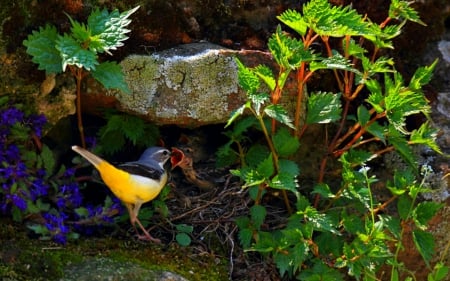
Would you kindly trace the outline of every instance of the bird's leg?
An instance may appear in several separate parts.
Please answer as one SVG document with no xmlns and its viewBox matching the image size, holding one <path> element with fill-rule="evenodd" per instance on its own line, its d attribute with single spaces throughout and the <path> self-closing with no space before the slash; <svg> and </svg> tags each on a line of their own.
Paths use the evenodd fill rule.
<svg viewBox="0 0 450 281">
<path fill-rule="evenodd" d="M 144 227 L 137 217 L 137 215 L 142 204 L 140 203 L 136 203 L 133 208 L 132 204 L 126 204 L 126 206 L 129 212 L 130 220 L 131 223 L 135 230 L 137 234 L 138 239 L 143 240 L 149 240 L 155 243 L 161 243 L 161 240 L 152 237 Z M 142 231 L 143 231 L 144 235 L 140 235 L 135 225 L 136 223 L 138 224 Z"/>
</svg>

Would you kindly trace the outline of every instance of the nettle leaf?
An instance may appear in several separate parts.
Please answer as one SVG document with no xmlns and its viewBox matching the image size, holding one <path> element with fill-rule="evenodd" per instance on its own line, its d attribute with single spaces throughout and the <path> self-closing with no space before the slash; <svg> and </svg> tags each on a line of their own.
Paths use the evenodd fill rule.
<svg viewBox="0 0 450 281">
<path fill-rule="evenodd" d="M 308 27 L 304 20 L 299 12 L 294 10 L 289 9 L 285 11 L 280 15 L 276 18 L 286 25 L 294 30 L 299 34 L 301 35 L 305 35 Z"/>
<path fill-rule="evenodd" d="M 281 172 L 275 176 L 269 183 L 269 186 L 272 188 L 291 191 L 295 193 L 297 190 L 297 184 L 295 178 L 289 173 Z"/>
<path fill-rule="evenodd" d="M 286 157 L 294 154 L 298 149 L 300 145 L 300 143 L 298 139 L 290 133 L 286 127 L 281 127 L 272 138 L 275 148 L 279 156 L 284 157 Z"/>
<path fill-rule="evenodd" d="M 294 178 L 299 175 L 300 171 L 298 164 L 296 162 L 286 159 L 279 159 L 279 163 L 278 161 L 280 171 L 284 173 L 288 174 L 293 178 Z"/>
<path fill-rule="evenodd" d="M 333 218 L 326 213 L 319 213 L 314 207 L 310 206 L 306 208 L 306 210 L 302 213 L 305 217 L 305 219 L 313 225 L 314 229 L 321 231 L 325 231 L 330 232 L 337 235 L 341 235 L 337 229 L 336 230 L 337 222 Z"/>
<path fill-rule="evenodd" d="M 259 65 L 252 71 L 258 76 L 266 83 L 271 91 L 273 91 L 274 90 L 276 86 L 276 82 L 273 74 L 271 69 L 268 67 L 264 65 Z"/>
<path fill-rule="evenodd" d="M 98 81 L 107 89 L 118 89 L 126 94 L 131 92 L 125 80 L 122 70 L 121 66 L 115 62 L 111 62 L 107 61 L 99 64 L 91 73 L 94 78 Z"/>
<path fill-rule="evenodd" d="M 71 34 L 74 39 L 81 45 L 85 43 L 90 43 L 87 41 L 89 41 L 91 34 L 88 28 L 84 23 L 80 23 L 74 20 L 67 14 L 65 15 L 67 15 L 72 26 L 71 29 Z"/>
<path fill-rule="evenodd" d="M 385 136 L 387 132 L 387 128 L 381 125 L 377 122 L 375 122 L 370 125 L 371 126 L 366 127 L 366 131 L 368 132 L 379 139 L 379 140 L 385 144 L 386 141 Z"/>
<path fill-rule="evenodd" d="M 338 52 L 334 50 L 333 51 L 333 56 L 326 58 L 325 58 L 321 60 L 311 61 L 310 66 L 310 71 L 314 72 L 315 71 L 322 69 L 336 69 L 348 71 L 353 72 L 359 75 L 362 75 L 360 71 L 358 69 L 354 68 L 350 61 L 344 57 Z"/>
<path fill-rule="evenodd" d="M 321 36 L 342 37 L 347 35 L 354 36 L 371 34 L 370 24 L 364 20 L 363 16 L 349 6 L 344 7 L 342 6 L 333 6 L 326 0 L 312 0 L 303 6 L 303 16 L 304 20 L 308 26 Z"/>
<path fill-rule="evenodd" d="M 272 54 L 276 62 L 283 68 L 287 71 L 286 76 L 288 75 L 288 71 L 298 68 L 302 62 L 312 61 L 316 58 L 314 54 L 308 49 L 306 49 L 302 41 L 289 37 L 284 33 L 282 31 L 280 26 L 278 26 L 275 32 L 269 39 L 268 43 L 268 47 Z"/>
<path fill-rule="evenodd" d="M 270 97 L 269 98 L 269 94 L 265 93 L 250 94 L 249 92 L 248 96 L 252 103 L 252 105 L 257 116 L 261 116 L 261 109 L 264 104 L 269 101 Z"/>
<path fill-rule="evenodd" d="M 52 175 L 55 169 L 56 163 L 52 150 L 46 145 L 44 145 L 43 144 L 41 153 L 39 155 L 40 158 L 43 163 L 45 169 L 47 173 L 47 175 Z"/>
<path fill-rule="evenodd" d="M 374 109 L 375 109 L 377 113 L 382 113 L 384 110 L 384 96 L 383 94 L 381 84 L 376 80 L 370 79 L 365 82 L 367 88 L 370 92 L 370 94 L 366 101 L 371 104 Z"/>
<path fill-rule="evenodd" d="M 227 124 L 223 127 L 227 128 L 228 127 L 244 113 L 245 109 L 250 108 L 251 106 L 251 102 L 248 100 L 245 104 L 233 111 L 228 119 Z"/>
<path fill-rule="evenodd" d="M 269 178 L 273 175 L 274 171 L 274 166 L 271 152 L 268 157 L 258 164 L 257 168 L 257 172 L 263 176 L 265 178 Z"/>
<path fill-rule="evenodd" d="M 342 109 L 340 100 L 341 94 L 339 93 L 327 93 L 320 92 L 313 94 L 309 97 L 307 105 L 308 109 L 306 122 L 307 124 L 322 123 L 330 123 L 339 120 L 341 116 Z"/>
<path fill-rule="evenodd" d="M 255 144 L 250 147 L 245 156 L 247 164 L 251 167 L 255 167 L 260 163 L 269 157 L 269 151 L 267 147 L 259 144 Z"/>
<path fill-rule="evenodd" d="M 424 260 L 427 266 L 429 267 L 430 265 L 431 258 L 433 257 L 435 246 L 433 235 L 431 233 L 418 229 L 417 229 L 412 232 L 414 244 Z"/>
<path fill-rule="evenodd" d="M 238 80 L 239 84 L 243 89 L 245 91 L 250 94 L 255 94 L 258 89 L 259 89 L 260 85 L 260 81 L 257 75 L 251 69 L 247 67 L 237 58 L 235 58 L 235 61 L 238 67 Z"/>
<path fill-rule="evenodd" d="M 264 110 L 264 111 L 268 116 L 285 125 L 293 129 L 295 129 L 294 125 L 293 125 L 292 121 L 287 112 L 281 105 L 277 104 L 269 104 Z"/>
<path fill-rule="evenodd" d="M 423 230 L 426 230 L 429 220 L 433 218 L 436 214 L 439 209 L 443 207 L 443 204 L 441 204 L 434 202 L 428 201 L 430 202 L 423 202 L 419 203 L 413 211 L 413 215 L 412 216 L 417 227 L 418 227 Z"/>
<path fill-rule="evenodd" d="M 59 36 L 55 27 L 53 26 L 47 25 L 44 27 L 40 27 L 39 31 L 34 31 L 29 35 L 27 39 L 23 41 L 23 45 L 27 47 L 26 53 L 32 56 L 32 61 L 37 64 L 39 70 L 45 70 L 46 74 L 55 73 L 60 73 L 63 71 L 62 64 L 62 60 L 59 51 L 55 48 L 56 42 Z"/>
<path fill-rule="evenodd" d="M 101 11 L 98 9 L 91 13 L 88 19 L 88 25 L 91 31 L 93 36 L 98 35 L 103 44 L 102 49 L 97 51 L 103 51 L 109 53 L 110 50 L 114 50 L 124 45 L 122 42 L 129 38 L 125 35 L 131 31 L 125 28 L 132 22 L 128 17 L 139 9 L 139 6 L 136 7 L 120 14 L 118 10 L 114 10 L 110 13 L 105 9 Z"/>
<path fill-rule="evenodd" d="M 403 79 L 399 73 L 394 73 L 394 77 L 393 81 L 388 75 L 385 75 L 386 97 L 385 95 L 386 116 L 391 124 L 399 131 L 404 134 L 408 134 L 405 128 L 406 122 L 406 117 L 413 114 L 422 113 L 426 115 L 430 112 L 430 106 L 425 96 L 420 92 L 413 91 L 403 85 Z"/>
<path fill-rule="evenodd" d="M 423 86 L 429 83 L 432 77 L 433 73 L 434 70 L 437 64 L 438 60 L 436 59 L 430 66 L 420 67 L 417 69 L 412 77 L 408 86 L 411 89 L 415 91 L 420 91 L 422 87 Z"/>
<path fill-rule="evenodd" d="M 410 143 L 415 144 L 422 144 L 427 146 L 439 153 L 443 153 L 442 152 L 436 141 L 439 130 L 439 129 L 432 127 L 431 123 L 429 122 L 425 122 L 417 129 L 412 131 L 411 134 L 410 139 Z"/>
<path fill-rule="evenodd" d="M 360 105 L 357 110 L 357 116 L 359 124 L 363 127 L 367 124 L 370 119 L 371 116 L 369 110 L 368 111 L 364 105 Z"/>
<path fill-rule="evenodd" d="M 392 0 L 389 8 L 389 12 L 388 14 L 390 18 L 394 19 L 403 20 L 407 20 L 415 22 L 425 26 L 426 24 L 422 21 L 421 21 L 417 11 L 415 10 L 410 6 L 412 2 L 408 1 L 398 0 Z"/>
<path fill-rule="evenodd" d="M 59 37 L 56 43 L 56 48 L 60 53 L 62 60 L 62 68 L 65 72 L 67 65 L 73 65 L 79 68 L 84 68 L 89 71 L 94 70 L 97 64 L 98 66 L 97 56 L 94 52 L 82 48 L 76 40 L 69 35 L 65 34 L 64 36 L 59 36 Z"/>
<path fill-rule="evenodd" d="M 266 217 L 267 213 L 266 208 L 263 206 L 259 205 L 255 205 L 251 207 L 250 210 L 251 219 L 256 227 L 258 230 L 263 223 Z"/>
</svg>

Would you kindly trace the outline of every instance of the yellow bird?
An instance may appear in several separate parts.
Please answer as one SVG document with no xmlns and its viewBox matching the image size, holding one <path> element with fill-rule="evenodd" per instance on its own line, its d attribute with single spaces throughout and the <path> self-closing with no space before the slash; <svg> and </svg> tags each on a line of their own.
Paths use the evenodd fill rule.
<svg viewBox="0 0 450 281">
<path fill-rule="evenodd" d="M 145 150 L 138 161 L 124 163 L 116 167 L 112 165 L 105 160 L 87 150 L 77 146 L 72 146 L 72 149 L 92 164 L 99 172 L 103 181 L 118 198 L 124 203 L 128 210 L 131 223 L 138 234 L 138 239 L 149 240 L 158 243 L 162 242 L 159 239 L 153 238 L 143 226 L 137 217 L 142 204 L 150 201 L 155 198 L 166 184 L 168 176 L 166 171 L 163 166 L 171 156 L 171 152 L 163 147 L 152 147 Z M 135 226 L 136 222 L 145 235 L 140 235 Z"/>
</svg>

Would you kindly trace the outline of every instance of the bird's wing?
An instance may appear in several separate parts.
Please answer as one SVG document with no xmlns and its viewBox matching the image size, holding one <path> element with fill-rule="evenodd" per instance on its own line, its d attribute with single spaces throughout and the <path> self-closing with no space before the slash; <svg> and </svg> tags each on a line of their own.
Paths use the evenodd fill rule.
<svg viewBox="0 0 450 281">
<path fill-rule="evenodd" d="M 138 162 L 128 162 L 130 163 L 125 163 L 117 166 L 118 168 L 127 172 L 131 174 L 137 175 L 149 178 L 156 180 L 160 179 L 164 172 L 164 170 L 151 167 L 149 167 Z"/>
</svg>

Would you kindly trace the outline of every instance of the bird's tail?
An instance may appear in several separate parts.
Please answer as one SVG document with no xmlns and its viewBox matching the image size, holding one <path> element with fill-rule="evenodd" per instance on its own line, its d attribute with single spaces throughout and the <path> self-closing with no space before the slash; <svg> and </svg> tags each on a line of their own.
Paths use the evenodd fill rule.
<svg viewBox="0 0 450 281">
<path fill-rule="evenodd" d="M 87 150 L 81 147 L 77 146 L 72 146 L 72 150 L 78 153 L 79 154 L 93 165 L 96 167 L 102 162 L 105 162 L 105 160 L 101 158 Z"/>
</svg>

